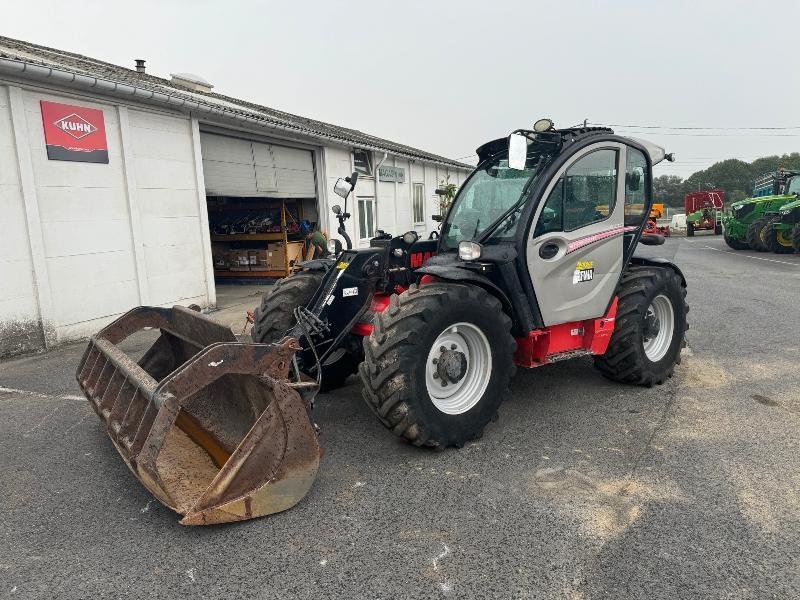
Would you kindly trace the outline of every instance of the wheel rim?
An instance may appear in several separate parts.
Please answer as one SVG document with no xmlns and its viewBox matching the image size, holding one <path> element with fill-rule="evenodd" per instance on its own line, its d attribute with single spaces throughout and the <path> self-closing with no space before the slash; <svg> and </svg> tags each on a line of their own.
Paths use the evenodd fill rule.
<svg viewBox="0 0 800 600">
<path fill-rule="evenodd" d="M 792 241 L 790 236 L 787 231 L 782 230 L 778 230 L 776 235 L 776 239 L 778 243 L 782 246 L 787 247 L 792 247 Z"/>
<path fill-rule="evenodd" d="M 656 362 L 662 359 L 667 353 L 672 341 L 675 320 L 673 307 L 669 298 L 662 293 L 654 298 L 647 310 L 645 317 L 645 325 L 643 337 L 643 343 L 645 354 L 650 361 Z"/>
<path fill-rule="evenodd" d="M 426 387 L 430 398 L 436 408 L 445 414 L 454 415 L 462 414 L 473 408 L 482 397 L 489 383 L 492 369 L 492 357 L 490 344 L 484 333 L 476 326 L 470 323 L 461 322 L 449 326 L 438 335 L 429 352 L 425 366 Z"/>
</svg>

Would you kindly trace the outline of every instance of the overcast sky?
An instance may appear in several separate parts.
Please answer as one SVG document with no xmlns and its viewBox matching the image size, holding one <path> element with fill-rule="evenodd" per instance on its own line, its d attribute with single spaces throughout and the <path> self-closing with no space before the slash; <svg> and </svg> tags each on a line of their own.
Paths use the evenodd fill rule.
<svg viewBox="0 0 800 600">
<path fill-rule="evenodd" d="M 563 127 L 584 121 L 638 126 L 615 129 L 650 139 L 676 153 L 676 164 L 657 167 L 656 174 L 688 175 L 723 158 L 747 159 L 800 150 L 800 2 L 666 1 L 573 2 L 429 0 L 339 2 L 314 0 L 272 2 L 212 1 L 63 2 L 28 0 L 4 4 L 2 34 L 133 67 L 134 58 L 146 58 L 148 72 L 168 77 L 171 72 L 192 72 L 207 78 L 219 92 L 305 116 L 347 126 L 454 158 L 471 157 L 478 145 L 547 116 Z M 784 127 L 779 130 L 707 130 L 645 129 L 641 126 L 728 128 Z"/>
</svg>

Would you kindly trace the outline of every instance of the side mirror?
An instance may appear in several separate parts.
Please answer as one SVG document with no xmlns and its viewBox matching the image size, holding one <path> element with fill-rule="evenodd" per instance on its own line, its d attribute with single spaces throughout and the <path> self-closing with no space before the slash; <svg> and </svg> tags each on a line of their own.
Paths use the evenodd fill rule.
<svg viewBox="0 0 800 600">
<path fill-rule="evenodd" d="M 639 242 L 644 245 L 653 245 L 651 246 L 659 245 L 663 245 L 665 242 L 665 236 L 658 234 L 643 234 L 640 238 Z"/>
<path fill-rule="evenodd" d="M 441 215 L 433 215 L 432 214 L 431 219 L 437 222 L 442 222 L 444 217 Z"/>
<path fill-rule="evenodd" d="M 626 173 L 626 186 L 629 190 L 634 191 L 638 191 L 641 186 L 641 182 L 643 173 L 639 168 L 629 173 Z"/>
<path fill-rule="evenodd" d="M 521 134 L 514 133 L 509 136 L 508 149 L 508 164 L 509 168 L 517 170 L 524 170 L 527 159 L 528 143 L 527 137 Z"/>
<path fill-rule="evenodd" d="M 334 186 L 334 193 L 343 198 L 346 199 L 353 188 L 352 184 L 346 181 L 345 179 L 339 178 L 336 182 Z"/>
</svg>

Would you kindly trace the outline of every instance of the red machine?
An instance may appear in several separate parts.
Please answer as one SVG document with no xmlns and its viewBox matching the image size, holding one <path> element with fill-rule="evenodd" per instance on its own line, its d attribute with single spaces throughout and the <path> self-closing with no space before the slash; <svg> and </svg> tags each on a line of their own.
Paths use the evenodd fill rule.
<svg viewBox="0 0 800 600">
<path fill-rule="evenodd" d="M 670 237 L 670 229 L 669 225 L 659 226 L 654 218 L 650 217 L 646 221 L 643 233 L 647 235 L 654 235 L 652 234 L 662 235 L 665 237 Z"/>
<path fill-rule="evenodd" d="M 710 190 L 691 192 L 684 197 L 684 205 L 687 222 L 687 236 L 692 237 L 696 230 L 710 230 L 717 234 L 722 234 L 722 215 L 724 207 L 725 193 L 722 189 L 716 188 Z"/>
</svg>

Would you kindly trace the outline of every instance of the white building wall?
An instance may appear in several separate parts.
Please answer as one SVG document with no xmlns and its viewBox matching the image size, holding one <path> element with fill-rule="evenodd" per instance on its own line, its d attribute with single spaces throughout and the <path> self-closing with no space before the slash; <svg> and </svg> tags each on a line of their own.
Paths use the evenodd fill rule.
<svg viewBox="0 0 800 600">
<path fill-rule="evenodd" d="M 213 280 L 209 291 L 208 235 L 204 212 L 204 190 L 197 190 L 203 180 L 202 167 L 195 154 L 192 123 L 188 115 L 162 113 L 47 92 L 0 86 L 0 226 L 3 230 L 0 247 L 0 356 L 33 350 L 48 345 L 88 337 L 128 309 L 140 304 L 167 305 L 197 303 L 204 307 L 213 302 Z M 103 110 L 110 163 L 106 164 L 47 160 L 40 107 L 41 99 Z"/>
<path fill-rule="evenodd" d="M 201 216 L 198 201 L 194 155 L 192 145 L 191 120 L 187 117 L 158 114 L 149 112 L 129 110 L 131 150 L 135 200 L 141 221 L 141 234 L 147 288 L 141 302 L 154 305 L 190 304 L 195 302 L 203 306 L 207 305 L 206 265 L 204 260 Z"/>
<path fill-rule="evenodd" d="M 0 86 L 0 232 L 0 330 L 0 357 L 42 348 L 44 342 L 40 323 L 24 203 L 21 187 L 19 166 L 11 115 L 9 92 L 8 87 Z"/>
<path fill-rule="evenodd" d="M 115 316 L 138 304 L 139 298 L 128 208 L 118 114 L 115 106 L 25 90 L 24 97 L 25 113 L 44 247 L 44 253 L 52 303 L 52 321 L 58 342 L 84 337 Z M 46 151 L 39 100 L 47 100 L 96 108 L 103 111 L 108 145 L 109 164 L 99 164 L 48 160 Z"/>
</svg>

